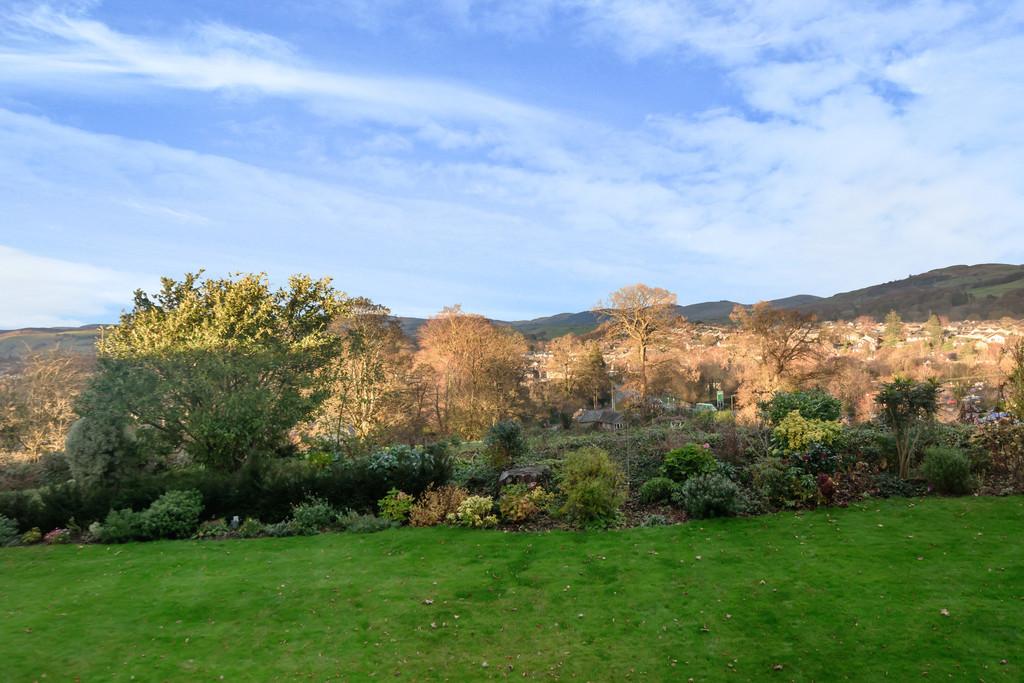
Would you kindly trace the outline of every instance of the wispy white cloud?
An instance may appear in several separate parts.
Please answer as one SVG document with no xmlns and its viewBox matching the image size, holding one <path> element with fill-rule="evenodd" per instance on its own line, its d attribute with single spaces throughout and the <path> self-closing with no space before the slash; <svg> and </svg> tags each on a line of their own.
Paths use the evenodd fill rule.
<svg viewBox="0 0 1024 683">
<path fill-rule="evenodd" d="M 377 298 L 404 313 L 423 314 L 457 300 L 496 316 L 520 318 L 591 303 L 607 289 L 641 278 L 674 288 L 683 300 L 773 297 L 805 291 L 826 294 L 951 263 L 1024 259 L 1024 69 L 1020 6 L 932 1 L 901 3 L 736 2 L 452 2 L 438 5 L 460 30 L 511 33 L 531 40 L 567 26 L 579 41 L 604 44 L 627 60 L 713 60 L 741 97 L 734 105 L 689 116 L 653 111 L 643 124 L 626 129 L 448 81 L 359 74 L 305 61 L 300 50 L 275 38 L 224 24 L 191 24 L 175 35 L 143 36 L 118 32 L 95 19 L 43 9 L 7 14 L 0 38 L 0 86 L 23 92 L 129 88 L 200 93 L 253 93 L 254 98 L 297 102 L 321 123 L 308 131 L 270 118 L 224 127 L 235 139 L 294 147 L 301 162 L 289 166 L 229 159 L 230 144 L 215 155 L 92 133 L 36 117 L 0 111 L 0 206 L 15 226 L 52 236 L 59 258 L 87 252 L 97 267 L 118 271 L 124 262 L 141 272 L 173 272 L 202 265 L 222 270 L 301 270 L 336 274 L 342 286 Z M 357 21 L 376 31 L 407 4 L 362 5 Z M 0 234 L 0 242 L 25 247 L 26 241 Z"/>
<path fill-rule="evenodd" d="M 51 258 L 29 253 L 0 244 L 0 288 L 5 294 L 0 300 L 0 329 L 42 326 L 75 326 L 108 319 L 123 307 L 131 291 L 138 287 L 150 287 L 158 281 L 152 278 L 77 262 Z"/>
</svg>

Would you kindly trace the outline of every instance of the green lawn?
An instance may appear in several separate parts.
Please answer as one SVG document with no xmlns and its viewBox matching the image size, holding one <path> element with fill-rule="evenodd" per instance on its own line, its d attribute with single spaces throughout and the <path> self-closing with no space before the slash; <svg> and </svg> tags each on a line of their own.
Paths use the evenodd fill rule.
<svg viewBox="0 0 1024 683">
<path fill-rule="evenodd" d="M 0 680 L 328 680 L 470 680 L 512 678 L 609 681 L 694 680 L 862 681 L 935 679 L 1021 681 L 1024 673 L 1024 497 L 883 501 L 845 509 L 602 533 L 512 534 L 451 529 L 404 529 L 375 534 L 217 542 L 164 542 L 118 546 L 31 547 L 0 550 Z"/>
</svg>

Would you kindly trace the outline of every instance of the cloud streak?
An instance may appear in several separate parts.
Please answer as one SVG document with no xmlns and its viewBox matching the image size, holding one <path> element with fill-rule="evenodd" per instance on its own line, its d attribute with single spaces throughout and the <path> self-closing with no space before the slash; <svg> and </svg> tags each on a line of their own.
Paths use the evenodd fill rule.
<svg viewBox="0 0 1024 683">
<path fill-rule="evenodd" d="M 194 150 L 89 131 L 36 116 L 0 110 L 0 206 L 22 232 L 0 235 L 0 243 L 38 254 L 45 236 L 49 255 L 74 262 L 80 253 L 98 268 L 119 272 L 123 262 L 150 274 L 196 268 L 326 272 L 338 276 L 341 287 L 376 297 L 402 313 L 425 314 L 455 300 L 496 317 L 521 318 L 587 306 L 616 285 L 641 279 L 678 290 L 681 300 L 770 298 L 803 292 L 827 294 L 956 262 L 1024 261 L 1024 75 L 1021 7 L 947 2 L 825 4 L 781 1 L 767 3 L 597 2 L 465 2 L 437 5 L 441 23 L 460 30 L 540 42 L 568 30 L 577 44 L 602 45 L 631 62 L 713 60 L 739 96 L 734 103 L 690 115 L 654 109 L 634 126 L 612 125 L 586 112 L 557 111 L 470 85 L 390 74 L 366 75 L 307 61 L 297 48 L 275 37 L 218 21 L 152 35 L 121 33 L 96 18 L 37 8 L 6 14 L 0 35 L 0 89 L 24 98 L 73 92 L 82 97 L 129 89 L 140 99 L 184 91 L 203 98 L 224 96 L 216 149 Z M 391 26 L 408 6 L 394 2 L 363 6 L 355 16 L 366 31 Z M 304 117 L 272 112 L 276 102 L 297 104 Z M 266 109 L 265 117 L 247 124 L 234 118 Z"/>
</svg>

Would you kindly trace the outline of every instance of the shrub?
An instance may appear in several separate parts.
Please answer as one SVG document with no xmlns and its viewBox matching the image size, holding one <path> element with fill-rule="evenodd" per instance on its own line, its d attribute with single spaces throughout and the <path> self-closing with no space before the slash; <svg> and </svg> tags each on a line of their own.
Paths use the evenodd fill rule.
<svg viewBox="0 0 1024 683">
<path fill-rule="evenodd" d="M 1017 423 L 1007 420 L 1001 420 L 980 426 L 971 438 L 971 443 L 989 454 L 991 470 L 998 474 L 1011 476 L 1018 483 L 1024 483 L 1024 423 Z"/>
<path fill-rule="evenodd" d="M 392 488 L 385 497 L 378 502 L 378 507 L 383 518 L 389 520 L 401 523 L 407 521 L 412 507 L 415 502 L 413 496 L 402 492 L 397 489 Z"/>
<path fill-rule="evenodd" d="M 485 528 L 497 526 L 497 517 L 493 514 L 494 502 L 490 496 L 469 496 L 461 502 L 456 511 L 448 515 L 447 522 L 470 528 Z"/>
<path fill-rule="evenodd" d="M 668 452 L 665 456 L 662 471 L 665 476 L 677 482 L 684 482 L 687 478 L 700 474 L 706 474 L 714 472 L 717 467 L 717 462 L 708 445 L 698 445 L 692 443 Z"/>
<path fill-rule="evenodd" d="M 924 494 L 925 492 L 921 486 L 913 482 L 902 479 L 894 474 L 889 472 L 876 474 L 872 482 L 875 492 L 878 496 L 883 498 L 898 497 L 916 497 Z"/>
<path fill-rule="evenodd" d="M 449 514 L 456 512 L 461 504 L 469 495 L 465 488 L 450 485 L 435 489 L 427 489 L 410 510 L 410 525 L 420 527 L 437 525 L 445 521 Z"/>
<path fill-rule="evenodd" d="M 371 515 L 359 514 L 353 511 L 349 510 L 338 517 L 339 525 L 346 531 L 350 533 L 373 533 L 385 530 L 395 525 L 394 521 Z"/>
<path fill-rule="evenodd" d="M 20 539 L 21 544 L 29 545 L 41 542 L 43 537 L 39 527 L 33 527 L 23 534 Z"/>
<path fill-rule="evenodd" d="M 485 450 L 493 466 L 500 469 L 507 468 L 528 453 L 528 444 L 521 425 L 517 422 L 512 420 L 498 422 L 491 426 L 484 439 Z"/>
<path fill-rule="evenodd" d="M 71 530 L 64 528 L 56 528 L 49 532 L 43 537 L 43 541 L 47 544 L 67 544 L 71 542 Z"/>
<path fill-rule="evenodd" d="M 641 523 L 641 527 L 648 527 L 665 526 L 671 524 L 671 522 L 666 516 L 658 514 L 652 514 L 645 516 Z"/>
<path fill-rule="evenodd" d="M 830 475 L 834 474 L 839 467 L 840 458 L 833 448 L 827 445 L 819 443 L 812 443 L 799 453 L 794 453 L 789 459 L 792 465 L 807 473 L 815 475 L 821 474 Z"/>
<path fill-rule="evenodd" d="M 676 486 L 676 482 L 667 477 L 656 477 L 645 482 L 641 487 L 639 493 L 639 498 L 642 503 L 648 505 L 661 504 L 668 503 Z"/>
<path fill-rule="evenodd" d="M 778 425 L 783 419 L 794 411 L 798 412 L 802 417 L 809 420 L 830 421 L 837 421 L 841 418 L 842 405 L 839 399 L 833 397 L 825 391 L 820 389 L 813 389 L 808 391 L 776 392 L 770 400 L 760 403 L 758 407 L 763 419 L 773 425 Z"/>
<path fill-rule="evenodd" d="M 560 488 L 566 499 L 561 511 L 571 520 L 586 525 L 607 526 L 614 522 L 619 508 L 625 500 L 622 471 L 610 458 L 605 450 L 593 447 L 584 447 L 569 454 L 565 461 Z"/>
<path fill-rule="evenodd" d="M 719 474 L 701 474 L 690 478 L 680 486 L 674 496 L 677 503 L 693 518 L 732 516 L 736 514 L 738 507 L 739 488 L 734 482 Z"/>
<path fill-rule="evenodd" d="M 129 509 L 111 510 L 100 527 L 92 532 L 101 543 L 120 543 L 147 538 L 142 519 L 142 515 Z"/>
<path fill-rule="evenodd" d="M 452 477 L 452 460 L 446 443 L 440 443 L 424 447 L 414 447 L 406 445 L 399 445 L 380 449 L 369 456 L 365 461 L 365 481 L 356 488 L 372 495 L 374 503 L 381 498 L 393 487 L 416 496 L 431 486 L 445 485 Z"/>
<path fill-rule="evenodd" d="M 122 421 L 104 416 L 98 415 L 93 417 L 81 418 L 72 425 L 67 435 L 65 453 L 72 478 L 81 485 L 90 486 L 121 477 L 136 464 L 137 456 L 136 446 Z"/>
<path fill-rule="evenodd" d="M 239 537 L 244 538 L 256 538 L 264 535 L 265 531 L 265 525 L 257 519 L 250 517 L 246 517 L 244 521 L 239 525 L 236 532 Z"/>
<path fill-rule="evenodd" d="M 189 538 L 197 528 L 203 509 L 203 498 L 198 490 L 177 490 L 167 492 L 161 496 L 141 515 L 142 527 L 146 535 L 153 538 Z"/>
<path fill-rule="evenodd" d="M 264 527 L 264 535 L 271 537 L 283 537 L 292 536 L 296 534 L 295 530 L 289 521 L 283 521 L 273 524 L 269 524 Z"/>
<path fill-rule="evenodd" d="M 192 538 L 199 539 L 224 538 L 231 535 L 231 530 L 223 519 L 216 519 L 201 523 Z"/>
<path fill-rule="evenodd" d="M 303 502 L 292 507 L 291 524 L 296 533 L 303 535 L 313 535 L 333 525 L 338 520 L 338 511 L 324 499 L 313 496 L 308 498 Z"/>
<path fill-rule="evenodd" d="M 797 452 L 806 450 L 814 445 L 831 446 L 839 441 L 843 433 L 842 426 L 838 421 L 831 421 L 805 418 L 799 411 L 793 410 L 780 421 L 773 431 L 773 437 L 780 447 L 789 452 Z"/>
<path fill-rule="evenodd" d="M 971 492 L 974 488 L 974 479 L 971 473 L 970 459 L 960 449 L 933 446 L 926 449 L 924 459 L 921 466 L 921 471 L 924 477 L 933 488 L 940 493 L 951 494 L 965 494 Z"/>
<path fill-rule="evenodd" d="M 499 508 L 502 519 L 510 522 L 517 523 L 528 521 L 536 517 L 546 510 L 553 503 L 553 495 L 545 491 L 543 487 L 537 486 L 531 488 L 525 484 L 515 484 L 503 488 L 499 504 Z"/>
<path fill-rule="evenodd" d="M 0 547 L 16 545 L 19 540 L 18 526 L 16 521 L 0 514 Z"/>
<path fill-rule="evenodd" d="M 796 508 L 812 503 L 818 496 L 817 478 L 795 467 L 788 467 L 780 458 L 763 458 L 752 464 L 750 472 L 754 491 L 769 508 Z"/>
<path fill-rule="evenodd" d="M 497 480 L 500 474 L 499 470 L 495 468 L 487 458 L 476 458 L 472 460 L 460 460 L 454 468 L 452 482 L 458 486 L 477 493 L 491 494 L 496 492 Z"/>
</svg>

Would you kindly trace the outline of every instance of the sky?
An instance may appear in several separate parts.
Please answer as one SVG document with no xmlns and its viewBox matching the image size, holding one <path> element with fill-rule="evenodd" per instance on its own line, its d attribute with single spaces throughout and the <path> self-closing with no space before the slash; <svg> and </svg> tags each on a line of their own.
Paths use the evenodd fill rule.
<svg viewBox="0 0 1024 683">
<path fill-rule="evenodd" d="M 388 305 L 397 315 L 427 316 L 450 304 L 506 321 L 588 309 L 619 286 L 641 281 L 675 291 L 681 303 L 726 299 L 748 302 L 803 293 L 829 295 L 957 263 L 1024 262 L 1024 2 L 749 0 L 125 0 L 50 2 L 0 0 L 0 329 L 109 322 L 131 303 L 133 291 L 203 267 L 210 275 L 263 271 L 276 284 L 294 272 L 332 277 L 338 289 Z"/>
</svg>

